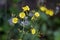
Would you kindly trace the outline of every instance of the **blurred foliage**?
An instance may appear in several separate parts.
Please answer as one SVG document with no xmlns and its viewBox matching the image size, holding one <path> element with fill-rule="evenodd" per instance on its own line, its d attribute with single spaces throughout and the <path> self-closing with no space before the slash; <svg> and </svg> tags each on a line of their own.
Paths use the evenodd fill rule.
<svg viewBox="0 0 60 40">
<path fill-rule="evenodd" d="M 60 40 L 60 14 L 59 13 L 60 13 L 59 11 L 55 16 L 55 10 L 54 10 L 54 15 L 51 16 L 46 14 L 45 11 L 44 12 L 40 10 L 38 7 L 37 10 L 35 9 L 34 10 L 30 10 L 30 11 L 28 10 L 27 11 L 23 11 L 23 9 L 21 11 L 20 8 L 18 8 L 18 2 L 22 2 L 23 3 L 24 1 L 23 2 L 21 0 L 12 0 L 12 3 L 8 10 L 9 10 L 7 14 L 7 11 L 5 7 L 6 7 L 6 5 L 1 5 L 2 6 L 2 8 L 0 7 L 0 40 Z M 24 12 L 26 14 L 26 18 L 22 19 L 19 17 L 19 13 Z M 18 23 L 14 24 L 14 23 L 12 23 L 12 18 L 17 17 L 18 18 Z M 35 12 L 38 12 L 37 15 L 40 15 L 37 18 L 36 15 L 34 15 Z M 34 15 L 35 18 L 33 18 L 33 20 L 30 19 L 33 17 L 32 15 Z M 33 32 L 31 33 L 31 29 L 33 29 L 34 28 Z M 32 33 L 35 32 L 35 34 Z M 43 5 L 42 3 L 41 5 Z M 26 6 L 24 5 L 24 7 Z M 59 17 L 58 14 L 59 14 Z M 23 8 L 21 7 L 21 8 Z M 47 8 L 49 10 L 49 9 Z M 15 21 L 17 21 L 15 20 Z M 31 1 L 32 1 L 32 0 Z M 23 4 L 22 5 L 23 5 Z M 44 5 L 45 5 L 45 4 Z M 8 5 L 7 5 L 8 6 Z M 33 6 L 33 5 L 32 6 Z M 26 9 L 26 8 L 25 8 Z M 27 8 L 28 9 L 28 8 Z M 31 8 L 30 8 L 31 9 Z M 60 10 L 59 10 L 60 11 Z M 23 16 L 23 15 L 22 15 Z"/>
</svg>

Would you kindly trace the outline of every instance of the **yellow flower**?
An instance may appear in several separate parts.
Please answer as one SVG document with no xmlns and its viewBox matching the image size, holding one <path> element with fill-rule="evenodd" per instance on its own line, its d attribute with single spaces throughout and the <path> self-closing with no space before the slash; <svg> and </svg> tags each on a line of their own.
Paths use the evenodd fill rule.
<svg viewBox="0 0 60 40">
<path fill-rule="evenodd" d="M 33 28 L 32 30 L 31 28 L 31 33 L 34 35 L 36 32 L 37 31 Z"/>
<path fill-rule="evenodd" d="M 29 6 L 26 5 L 25 7 L 22 7 L 23 11 L 27 11 L 28 10 L 29 11 L 30 10 Z"/>
<path fill-rule="evenodd" d="M 14 17 L 16 18 L 12 18 L 12 22 L 15 24 L 18 22 L 18 18 Z"/>
<path fill-rule="evenodd" d="M 53 10 L 46 10 L 46 14 L 52 16 L 53 16 L 54 13 Z"/>
<path fill-rule="evenodd" d="M 52 16 L 53 16 L 54 13 L 53 10 L 50 10 L 50 11 L 49 15 Z"/>
<path fill-rule="evenodd" d="M 47 15 L 49 15 L 50 10 L 47 9 L 46 12 Z"/>
<path fill-rule="evenodd" d="M 34 15 L 37 17 L 39 17 L 41 15 L 37 12 L 36 11 Z"/>
<path fill-rule="evenodd" d="M 24 12 L 21 12 L 19 15 L 20 18 L 25 18 L 25 16 L 26 16 Z"/>
<path fill-rule="evenodd" d="M 44 12 L 45 10 L 46 12 L 47 8 L 43 6 L 42 7 L 41 5 L 40 10 Z"/>
</svg>

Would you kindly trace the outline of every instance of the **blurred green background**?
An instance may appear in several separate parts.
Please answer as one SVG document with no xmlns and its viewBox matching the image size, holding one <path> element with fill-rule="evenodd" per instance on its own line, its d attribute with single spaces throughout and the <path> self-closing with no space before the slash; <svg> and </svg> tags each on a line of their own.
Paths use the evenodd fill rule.
<svg viewBox="0 0 60 40">
<path fill-rule="evenodd" d="M 58 0 L 42 0 L 44 1 L 40 0 L 41 1 L 37 0 L 39 1 L 35 0 L 9 0 L 5 1 L 7 0 L 1 0 L 3 1 L 0 0 L 0 40 L 60 40 L 60 1 Z M 13 14 L 14 14 L 16 15 L 13 17 L 18 16 L 19 12 L 20 12 L 23 10 L 21 9 L 22 5 L 23 5 L 28 5 L 32 7 L 30 7 L 32 11 L 33 10 L 34 10 L 39 12 L 41 16 L 40 15 L 40 19 L 39 17 L 38 20 L 33 22 L 32 24 L 29 17 L 29 19 L 28 19 L 30 23 L 31 24 L 25 27 L 27 28 L 24 28 L 24 31 L 26 32 L 28 33 L 19 32 L 20 29 L 22 32 L 23 30 L 23 29 L 21 25 L 17 24 L 15 26 L 12 22 L 11 24 L 10 18 L 11 19 Z M 48 16 L 43 12 L 40 10 L 39 10 L 38 6 L 40 5 L 44 5 L 49 9 L 55 10 L 54 11 L 54 15 L 52 16 Z M 32 35 L 30 31 L 31 28 L 28 26 L 30 26 L 33 25 L 37 30 L 38 28 L 38 33 L 36 35 Z M 31 3 L 31 4 L 28 3 L 32 2 Z M 35 6 L 35 4 L 36 4 L 36 5 Z M 38 35 L 40 36 L 37 36 Z M 18 29 L 19 29 L 19 30 L 18 30 Z"/>
</svg>

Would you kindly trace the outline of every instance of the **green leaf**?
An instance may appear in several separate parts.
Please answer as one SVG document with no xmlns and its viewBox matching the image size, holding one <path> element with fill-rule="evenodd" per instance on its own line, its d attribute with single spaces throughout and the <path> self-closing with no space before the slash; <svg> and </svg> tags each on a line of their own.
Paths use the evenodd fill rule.
<svg viewBox="0 0 60 40">
<path fill-rule="evenodd" d="M 48 19 L 48 17 L 45 13 L 41 12 L 40 11 L 41 18 L 42 20 L 47 21 Z"/>
<path fill-rule="evenodd" d="M 47 30 L 47 27 L 45 23 L 43 23 L 41 27 L 41 31 L 45 34 Z"/>
<path fill-rule="evenodd" d="M 54 32 L 54 40 L 60 40 L 60 30 L 58 30 Z"/>
<path fill-rule="evenodd" d="M 24 35 L 23 40 L 31 40 L 32 36 L 30 33 L 28 33 Z"/>
</svg>

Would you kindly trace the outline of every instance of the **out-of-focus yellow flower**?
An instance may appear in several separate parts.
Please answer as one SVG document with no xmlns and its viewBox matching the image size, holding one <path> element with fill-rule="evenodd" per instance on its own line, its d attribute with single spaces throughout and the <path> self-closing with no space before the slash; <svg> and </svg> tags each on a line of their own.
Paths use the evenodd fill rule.
<svg viewBox="0 0 60 40">
<path fill-rule="evenodd" d="M 25 7 L 22 7 L 23 11 L 27 11 L 28 10 L 29 11 L 30 10 L 29 6 L 26 5 Z"/>
<path fill-rule="evenodd" d="M 32 28 L 34 29 L 31 29 L 31 33 L 34 35 L 36 33 L 36 29 Z"/>
<path fill-rule="evenodd" d="M 41 15 L 37 12 L 36 11 L 34 15 L 37 17 L 39 17 Z"/>
<path fill-rule="evenodd" d="M 49 15 L 50 10 L 47 9 L 46 12 L 47 15 Z"/>
<path fill-rule="evenodd" d="M 55 11 L 51 10 L 50 11 L 49 15 L 52 16 L 53 16 L 54 12 Z"/>
<path fill-rule="evenodd" d="M 44 6 L 41 6 L 40 8 L 41 12 L 42 10 L 43 12 L 47 10 L 48 9 Z"/>
<path fill-rule="evenodd" d="M 16 17 L 14 18 L 12 18 L 12 21 L 15 25 L 18 21 L 18 18 Z"/>
<path fill-rule="evenodd" d="M 53 16 L 54 12 L 53 10 L 46 10 L 46 14 L 52 16 Z"/>
<path fill-rule="evenodd" d="M 19 13 L 19 17 L 21 18 L 25 18 L 25 16 L 26 16 L 24 12 L 20 12 L 22 13 Z"/>
</svg>

